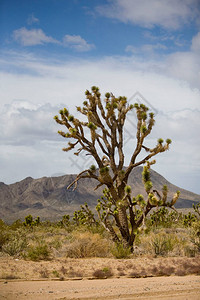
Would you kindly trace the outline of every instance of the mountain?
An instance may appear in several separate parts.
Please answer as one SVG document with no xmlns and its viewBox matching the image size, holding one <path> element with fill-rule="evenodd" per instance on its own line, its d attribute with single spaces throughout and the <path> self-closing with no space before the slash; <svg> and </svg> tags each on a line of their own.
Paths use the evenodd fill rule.
<svg viewBox="0 0 200 300">
<path fill-rule="evenodd" d="M 95 191 L 94 190 L 98 182 L 93 179 L 81 179 L 78 183 L 77 187 L 74 192 L 72 187 L 67 191 L 67 186 L 76 178 L 76 174 L 56 177 L 46 177 L 35 179 L 28 177 L 21 181 L 8 185 L 0 181 L 0 218 L 9 223 L 18 219 L 22 219 L 29 214 L 32 214 L 34 217 L 39 216 L 43 219 L 57 220 L 67 213 L 72 215 L 75 210 L 79 209 L 81 204 L 87 203 L 93 210 L 98 200 L 102 195 L 103 186 Z M 169 190 L 169 199 L 172 197 L 173 193 L 180 189 L 181 193 L 180 198 L 176 204 L 176 208 L 185 208 L 192 207 L 192 204 L 200 201 L 200 195 L 191 192 L 180 188 L 170 183 L 162 176 L 151 169 L 151 178 L 155 188 L 159 191 L 161 190 L 163 185 L 166 184 Z M 129 183 L 132 187 L 134 195 L 141 193 L 145 194 L 142 182 L 142 167 L 138 167 L 133 170 L 129 178 Z"/>
</svg>

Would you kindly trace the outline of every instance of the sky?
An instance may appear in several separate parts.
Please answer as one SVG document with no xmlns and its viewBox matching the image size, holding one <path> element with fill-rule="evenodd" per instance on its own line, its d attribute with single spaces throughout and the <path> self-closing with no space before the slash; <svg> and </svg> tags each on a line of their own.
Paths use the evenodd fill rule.
<svg viewBox="0 0 200 300">
<path fill-rule="evenodd" d="M 155 113 L 156 123 L 151 135 L 146 142 L 146 146 L 155 144 L 159 137 L 172 139 L 170 150 L 157 156 L 153 168 L 172 183 L 196 193 L 200 193 L 200 136 L 199 132 L 200 122 L 200 0 L 64 0 L 0 0 L 0 181 L 10 184 L 30 176 L 34 178 L 76 173 L 86 168 L 90 162 L 84 154 L 77 158 L 72 152 L 64 153 L 62 149 L 68 142 L 56 133 L 62 129 L 53 119 L 61 108 L 66 107 L 75 114 L 75 107 L 81 105 L 85 98 L 84 91 L 94 85 L 99 86 L 102 96 L 107 92 L 112 92 L 116 97 L 125 95 L 130 103 L 143 102 Z M 135 115 L 131 112 L 127 119 L 125 151 L 127 163 L 135 144 Z"/>
</svg>

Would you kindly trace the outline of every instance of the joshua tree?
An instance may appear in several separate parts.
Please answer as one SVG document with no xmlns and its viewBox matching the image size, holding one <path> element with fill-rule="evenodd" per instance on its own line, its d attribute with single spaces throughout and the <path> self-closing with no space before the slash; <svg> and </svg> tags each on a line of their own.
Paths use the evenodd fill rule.
<svg viewBox="0 0 200 300">
<path fill-rule="evenodd" d="M 148 113 L 148 108 L 143 104 L 138 104 L 130 105 L 127 101 L 126 97 L 121 97 L 116 98 L 112 93 L 106 93 L 104 102 L 101 99 L 101 95 L 98 87 L 93 86 L 90 91 L 86 90 L 85 94 L 87 100 L 83 102 L 83 107 L 77 107 L 77 111 L 85 117 L 85 122 L 72 116 L 66 108 L 59 111 L 61 117 L 55 116 L 54 118 L 58 124 L 65 126 L 68 132 L 58 131 L 61 136 L 70 140 L 67 148 L 63 148 L 63 151 L 68 151 L 79 147 L 74 154 L 78 156 L 81 151 L 85 151 L 87 155 L 91 155 L 94 159 L 96 165 L 92 165 L 89 169 L 82 171 L 68 187 L 74 186 L 75 190 L 78 181 L 82 178 L 94 178 L 97 182 L 96 189 L 101 186 L 105 186 L 104 192 L 104 196 L 98 203 L 96 208 L 100 219 L 105 228 L 110 232 L 114 241 L 121 242 L 126 246 L 133 248 L 134 240 L 139 228 L 144 226 L 145 218 L 152 208 L 160 206 L 164 206 L 173 207 L 179 195 L 178 191 L 171 201 L 167 203 L 167 187 L 163 186 L 162 195 L 154 189 L 150 180 L 150 165 L 154 164 L 156 160 L 150 160 L 156 155 L 169 149 L 171 140 L 167 139 L 165 143 L 160 137 L 153 148 L 149 148 L 144 145 L 144 140 L 151 132 L 155 122 L 153 112 Z M 137 118 L 136 141 L 135 147 L 132 152 L 128 166 L 125 169 L 124 162 L 124 127 L 127 114 L 135 108 Z M 143 174 L 143 181 L 146 192 L 146 199 L 140 194 L 135 197 L 131 196 L 131 187 L 127 185 L 129 176 L 134 167 L 144 165 Z M 143 153 L 143 158 L 140 157 Z"/>
<path fill-rule="evenodd" d="M 199 202 L 195 204 L 193 204 L 193 208 L 194 210 L 198 215 L 200 218 L 200 202 Z"/>
</svg>

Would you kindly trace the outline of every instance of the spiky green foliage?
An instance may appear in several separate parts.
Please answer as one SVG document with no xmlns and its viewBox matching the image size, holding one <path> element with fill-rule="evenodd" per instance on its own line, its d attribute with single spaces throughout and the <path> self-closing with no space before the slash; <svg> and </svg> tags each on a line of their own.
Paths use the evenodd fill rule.
<svg viewBox="0 0 200 300">
<path fill-rule="evenodd" d="M 28 227 L 37 226 L 40 224 L 40 218 L 39 216 L 35 218 L 35 221 L 32 216 L 33 215 L 29 215 L 25 217 L 25 222 L 24 220 L 23 225 Z"/>
<path fill-rule="evenodd" d="M 70 224 L 70 216 L 69 215 L 65 215 L 61 218 L 63 219 L 57 223 L 58 226 L 63 227 L 68 227 Z"/>
<path fill-rule="evenodd" d="M 78 156 L 83 151 L 88 155 L 94 159 L 96 168 L 90 168 L 82 171 L 68 188 L 74 185 L 75 189 L 78 181 L 82 178 L 92 178 L 97 181 L 97 188 L 104 185 L 104 197 L 98 202 L 97 211 L 101 222 L 116 242 L 122 241 L 125 246 L 132 247 L 139 227 L 144 227 L 144 223 L 147 215 L 152 208 L 160 206 L 164 206 L 173 207 L 179 196 L 179 192 L 175 193 L 171 202 L 167 202 L 167 191 L 163 190 L 162 195 L 154 189 L 150 177 L 150 166 L 155 163 L 154 156 L 169 149 L 171 140 L 167 139 L 165 143 L 161 138 L 156 142 L 154 147 L 150 148 L 145 145 L 145 140 L 150 134 L 155 123 L 154 115 L 146 105 L 139 103 L 129 104 L 125 96 L 116 97 L 111 93 L 106 93 L 105 97 L 102 101 L 100 92 L 98 86 L 92 86 L 91 91 L 87 90 L 85 93 L 86 99 L 83 103 L 83 107 L 78 106 L 77 111 L 86 119 L 82 121 L 83 118 L 77 119 L 64 109 L 60 111 L 60 118 L 56 116 L 54 119 L 59 124 L 67 128 L 67 132 L 59 131 L 60 135 L 70 140 L 67 147 L 62 150 L 68 151 L 78 147 L 74 154 Z M 127 114 L 134 109 L 137 119 L 136 133 L 135 134 L 136 140 L 127 168 L 125 168 L 124 135 L 125 125 Z M 144 166 L 142 177 L 146 195 L 131 195 L 135 191 L 128 184 L 128 179 L 130 174 L 134 168 L 142 165 Z M 113 226 L 113 222 L 118 228 L 120 235 L 115 231 Z M 83 216 L 83 210 L 77 214 Z"/>
<path fill-rule="evenodd" d="M 81 205 L 81 209 L 77 211 L 74 212 L 73 220 L 76 224 L 77 225 L 90 225 L 88 226 L 94 225 L 98 225 L 98 221 L 95 219 L 94 214 L 89 208 L 87 202 L 86 204 L 86 201 L 84 205 Z"/>
<path fill-rule="evenodd" d="M 165 141 L 161 138 L 158 139 L 158 144 L 161 144 Z"/>
<path fill-rule="evenodd" d="M 196 213 L 200 216 L 200 202 L 196 203 L 198 204 L 193 204 L 193 208 Z"/>
<path fill-rule="evenodd" d="M 125 192 L 128 194 L 132 193 L 131 192 L 131 186 L 127 185 L 125 188 Z"/>
<path fill-rule="evenodd" d="M 186 215 L 184 215 L 184 217 L 183 222 L 184 226 L 189 227 L 191 227 L 193 223 L 197 221 L 197 216 L 194 214 L 190 212 Z"/>
<path fill-rule="evenodd" d="M 92 172 L 96 171 L 96 166 L 95 165 L 91 165 L 90 168 L 90 169 Z"/>
<path fill-rule="evenodd" d="M 162 207 L 157 210 L 158 211 L 153 211 L 153 212 L 150 216 L 150 223 L 152 226 L 153 227 L 164 227 L 168 228 L 172 226 L 172 224 L 176 224 L 177 221 L 178 223 L 180 216 L 177 211 L 170 211 L 169 209 L 165 207 Z"/>
</svg>

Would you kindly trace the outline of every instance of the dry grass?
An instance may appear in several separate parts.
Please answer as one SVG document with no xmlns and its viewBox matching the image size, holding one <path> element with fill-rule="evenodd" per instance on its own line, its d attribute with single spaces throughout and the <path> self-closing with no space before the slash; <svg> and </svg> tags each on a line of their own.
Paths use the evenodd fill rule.
<svg viewBox="0 0 200 300">
<path fill-rule="evenodd" d="M 18 278 L 27 279 L 55 278 L 58 280 L 64 280 L 68 278 L 78 278 L 82 277 L 103 278 L 124 276 L 136 278 L 154 276 L 168 276 L 175 275 L 182 276 L 192 274 L 200 275 L 199 228 L 198 223 L 195 228 L 168 228 L 151 231 L 147 234 L 143 233 L 137 237 L 137 251 L 132 254 L 129 249 L 125 249 L 119 244 L 117 246 L 110 241 L 110 238 L 102 228 L 72 227 L 67 229 L 50 226 L 49 227 L 41 226 L 30 228 L 21 227 L 14 230 L 8 228 L 1 232 L 0 270 L 0 278 L 14 280 Z"/>
<path fill-rule="evenodd" d="M 75 232 L 70 242 L 66 247 L 66 256 L 72 258 L 78 258 L 99 257 L 106 257 L 109 255 L 110 251 L 109 244 L 108 240 L 105 239 L 101 237 L 98 233 L 94 234 L 93 234 L 89 232 Z"/>
<path fill-rule="evenodd" d="M 146 254 L 162 256 L 174 256 L 172 257 L 183 256 L 193 257 L 198 253 L 198 249 L 196 245 L 191 242 L 191 238 L 188 229 L 159 229 L 161 230 L 154 231 L 140 237 L 139 244 L 140 251 L 142 254 Z"/>
<path fill-rule="evenodd" d="M 140 278 L 140 277 L 163 276 L 177 275 L 180 276 L 192 274 L 200 275 L 200 255 L 194 258 L 188 257 L 180 258 L 182 257 L 156 257 L 145 256 L 129 259 L 99 258 L 88 258 L 80 259 L 68 258 L 56 259 L 49 261 L 44 261 L 36 262 L 32 261 L 16 260 L 11 257 L 0 257 L 0 263 L 2 274 L 0 271 L 0 278 L 5 279 L 7 275 L 12 279 L 19 278 L 29 280 L 34 279 L 49 278 L 47 279 L 56 278 L 63 280 L 70 278 L 84 277 L 89 278 L 106 278 L 111 276 L 116 277 L 122 276 Z"/>
</svg>

